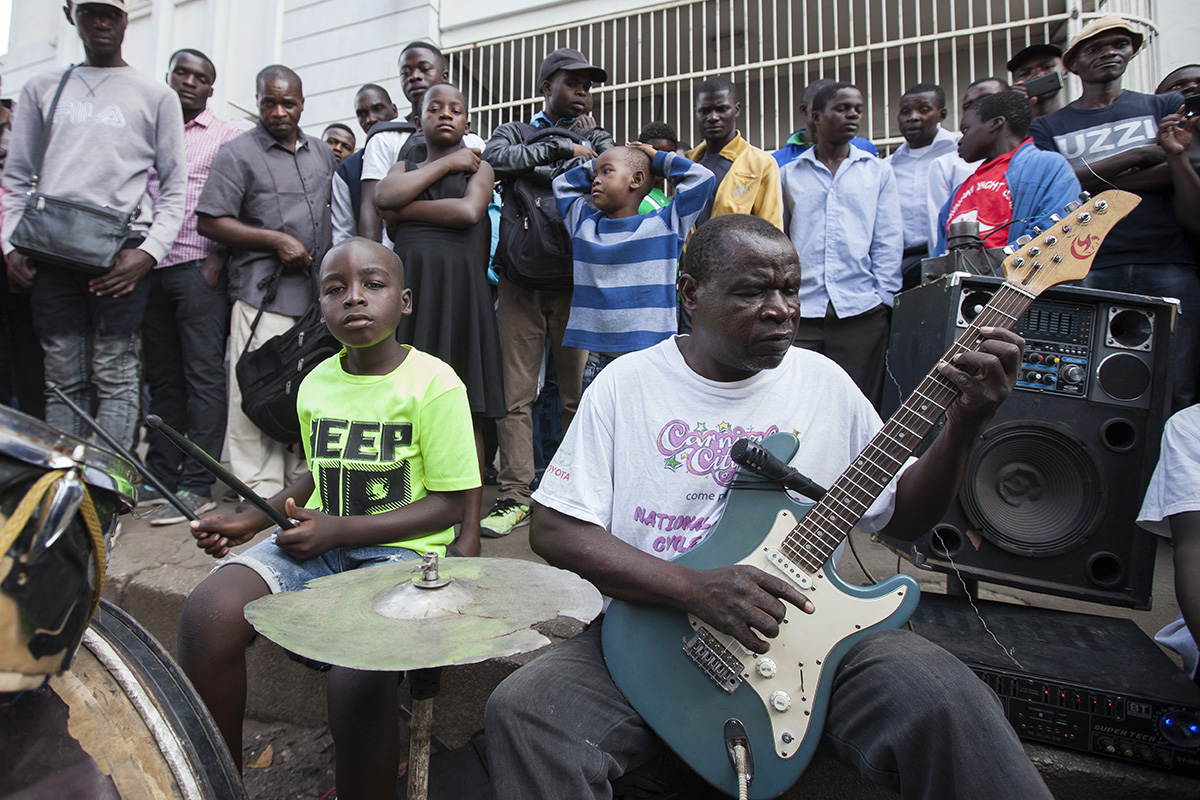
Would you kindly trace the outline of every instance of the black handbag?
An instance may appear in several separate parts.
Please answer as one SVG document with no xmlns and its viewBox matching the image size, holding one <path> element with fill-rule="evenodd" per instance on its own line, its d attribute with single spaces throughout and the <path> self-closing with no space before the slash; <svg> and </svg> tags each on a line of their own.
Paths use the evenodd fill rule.
<svg viewBox="0 0 1200 800">
<path fill-rule="evenodd" d="M 92 274 L 102 274 L 112 268 L 126 240 L 131 236 L 134 222 L 140 213 L 141 201 L 129 212 L 46 194 L 37 191 L 56 106 L 71 72 L 76 68 L 74 64 L 64 72 L 46 117 L 43 121 L 38 150 L 33 166 L 31 184 L 22 216 L 11 237 L 13 247 L 32 260 Z"/>
<path fill-rule="evenodd" d="M 300 442 L 301 430 L 296 405 L 296 396 L 303 378 L 320 362 L 340 352 L 342 345 L 327 329 L 321 315 L 319 304 L 313 303 L 291 329 L 264 342 L 262 346 L 254 350 L 249 349 L 265 306 L 273 300 L 281 269 L 267 279 L 272 282 L 251 327 L 246 346 L 236 363 L 235 374 L 242 394 L 241 407 L 246 416 L 270 438 L 288 445 Z"/>
</svg>

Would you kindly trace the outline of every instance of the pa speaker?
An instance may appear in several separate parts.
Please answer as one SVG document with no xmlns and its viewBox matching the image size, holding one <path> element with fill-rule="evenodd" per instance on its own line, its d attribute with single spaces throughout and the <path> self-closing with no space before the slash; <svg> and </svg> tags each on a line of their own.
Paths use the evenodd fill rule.
<svg viewBox="0 0 1200 800">
<path fill-rule="evenodd" d="M 1013 327 L 1027 342 L 1017 386 L 996 414 L 974 452 L 959 495 L 940 524 L 914 542 L 883 538 L 922 567 L 982 581 L 1111 605 L 1144 608 L 1150 606 L 1156 538 L 1136 526 L 1135 519 L 1156 460 L 1169 397 L 1167 366 L 1175 304 L 1164 300 L 1076 287 L 1057 287 L 1040 295 Z M 1002 283 L 1000 279 L 959 274 L 899 294 L 893 314 L 888 364 L 901 394 L 908 396 Z"/>
</svg>

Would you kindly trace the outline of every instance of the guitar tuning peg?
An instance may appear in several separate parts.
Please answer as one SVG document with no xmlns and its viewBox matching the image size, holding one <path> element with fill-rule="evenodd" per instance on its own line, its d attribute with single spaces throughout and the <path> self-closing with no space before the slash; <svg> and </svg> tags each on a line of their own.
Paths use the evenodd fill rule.
<svg viewBox="0 0 1200 800">
<path fill-rule="evenodd" d="M 1051 213 L 1050 218 L 1054 223 L 1057 223 L 1061 221 L 1061 216 L 1057 214 L 1052 214 Z"/>
<path fill-rule="evenodd" d="M 1066 205 L 1064 209 L 1066 213 L 1072 213 L 1080 207 L 1082 203 L 1073 201 Z"/>
<path fill-rule="evenodd" d="M 1091 197 L 1090 193 L 1086 191 L 1082 191 L 1078 197 L 1080 203 L 1086 203 Z"/>
<path fill-rule="evenodd" d="M 1003 249 L 1003 251 L 1006 256 L 1012 256 L 1015 252 L 1014 247 L 1006 245 Z"/>
<path fill-rule="evenodd" d="M 1019 246 L 1023 247 L 1028 244 L 1032 241 L 1031 237 L 1027 235 L 1023 235 L 1017 239 L 1016 244 Z"/>
<path fill-rule="evenodd" d="M 1043 229 L 1038 226 L 1034 225 L 1033 230 L 1035 234 L 1039 235 L 1043 233 Z"/>
</svg>

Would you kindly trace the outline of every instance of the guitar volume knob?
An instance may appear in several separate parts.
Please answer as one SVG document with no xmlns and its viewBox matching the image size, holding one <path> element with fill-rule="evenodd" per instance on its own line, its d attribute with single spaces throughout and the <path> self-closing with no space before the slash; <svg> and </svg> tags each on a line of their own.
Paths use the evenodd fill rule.
<svg viewBox="0 0 1200 800">
<path fill-rule="evenodd" d="M 773 691 L 769 698 L 769 701 L 772 708 L 779 712 L 787 711 L 791 705 L 791 698 L 785 691 Z"/>
<path fill-rule="evenodd" d="M 771 659 L 763 656 L 756 661 L 756 669 L 759 675 L 765 678 L 771 678 L 776 675 L 777 669 L 775 662 Z"/>
</svg>

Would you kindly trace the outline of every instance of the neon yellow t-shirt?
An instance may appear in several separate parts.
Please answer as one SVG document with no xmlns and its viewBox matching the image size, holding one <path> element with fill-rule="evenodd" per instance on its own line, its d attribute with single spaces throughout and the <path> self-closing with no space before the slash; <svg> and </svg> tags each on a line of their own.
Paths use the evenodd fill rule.
<svg viewBox="0 0 1200 800">
<path fill-rule="evenodd" d="M 296 397 L 306 459 L 315 479 L 317 507 L 328 515 L 345 516 L 382 513 L 399 509 L 435 491 L 460 491 L 480 486 L 470 410 L 463 384 L 449 366 L 437 358 L 410 347 L 406 359 L 387 376 L 349 375 L 342 366 L 345 350 L 321 363 L 304 380 Z M 442 556 L 454 535 L 452 528 L 389 544 L 422 553 L 432 551 Z"/>
</svg>

